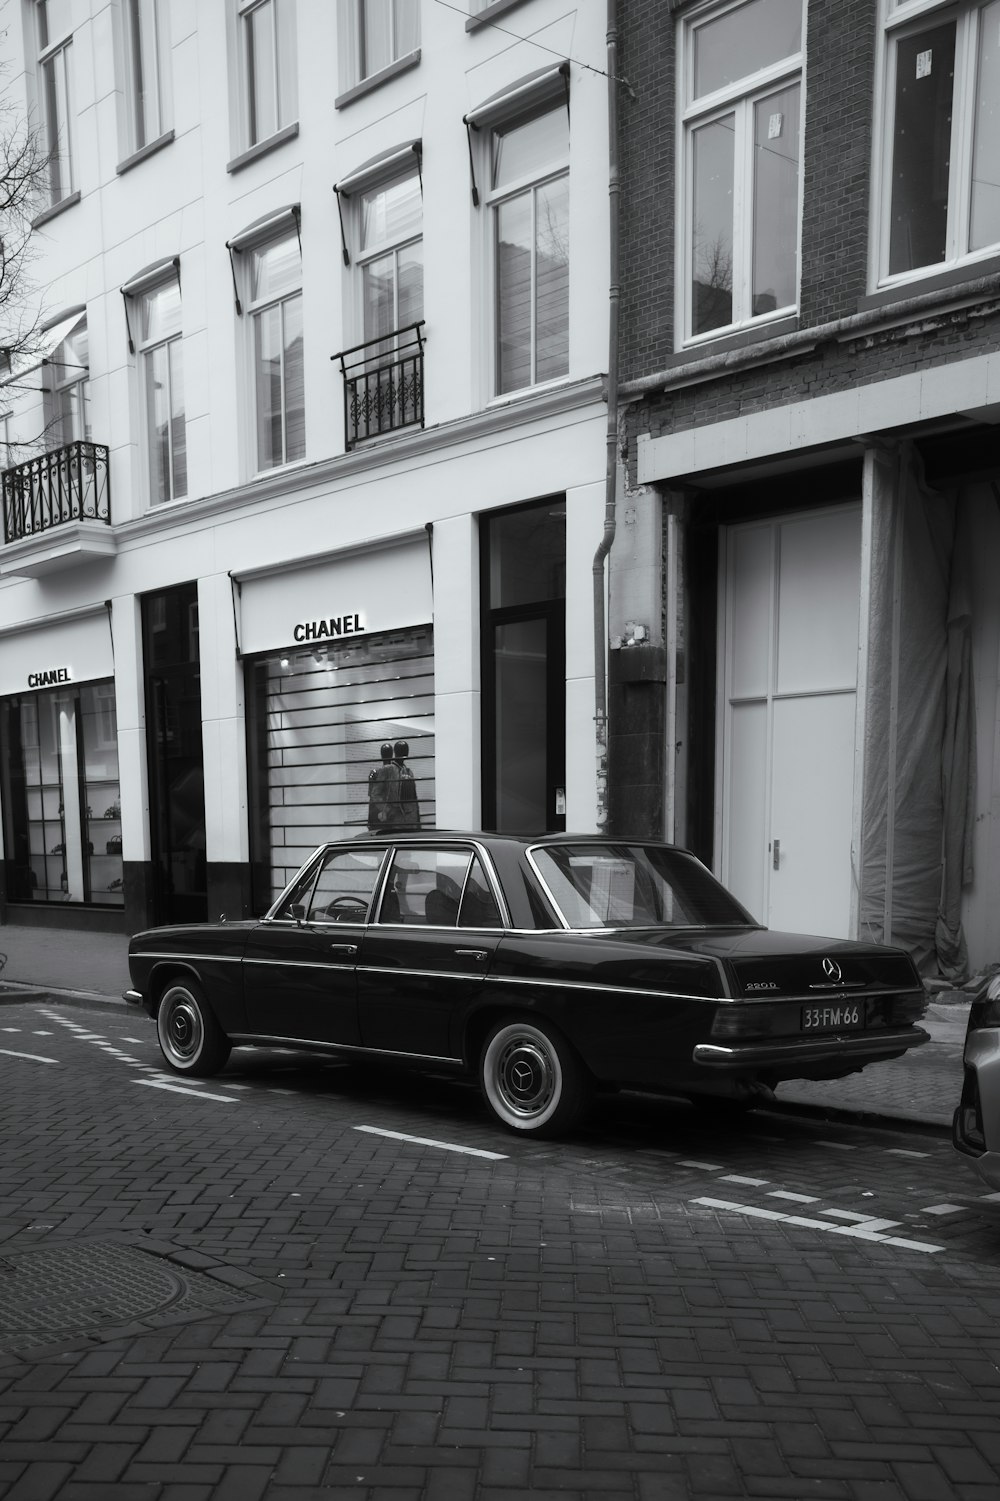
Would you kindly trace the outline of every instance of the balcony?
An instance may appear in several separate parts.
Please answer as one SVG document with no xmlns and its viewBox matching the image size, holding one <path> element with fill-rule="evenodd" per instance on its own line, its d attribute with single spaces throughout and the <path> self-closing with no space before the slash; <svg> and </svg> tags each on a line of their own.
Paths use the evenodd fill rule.
<svg viewBox="0 0 1000 1501">
<path fill-rule="evenodd" d="M 79 440 L 4 470 L 0 476 L 2 488 L 4 547 L 0 557 L 0 576 L 42 575 L 90 558 L 113 555 L 116 547 L 111 528 L 108 446 Z"/>
<path fill-rule="evenodd" d="M 340 361 L 344 384 L 345 440 L 348 451 L 360 442 L 412 426 L 424 426 L 424 341 L 422 320 L 383 337 L 367 341 L 331 357 Z"/>
</svg>

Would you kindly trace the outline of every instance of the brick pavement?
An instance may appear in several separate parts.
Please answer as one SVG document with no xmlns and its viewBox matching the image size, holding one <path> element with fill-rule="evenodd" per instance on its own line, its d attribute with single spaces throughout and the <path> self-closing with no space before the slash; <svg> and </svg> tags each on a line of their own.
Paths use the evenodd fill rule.
<svg viewBox="0 0 1000 1501">
<path fill-rule="evenodd" d="M 72 1014 L 115 1043 L 119 1057 L 46 1022 L 49 1036 L 31 1044 L 79 1066 L 54 1069 L 3 1060 L 0 1257 L 59 1242 L 159 1242 L 268 1286 L 278 1298 L 254 1309 L 66 1345 L 38 1362 L 0 1366 L 0 1496 L 3 1501 L 274 1501 L 335 1496 L 341 1501 L 508 1501 L 509 1497 L 720 1501 L 727 1496 L 852 1501 L 995 1501 L 1000 1491 L 1000 1265 L 993 1261 L 930 1258 L 707 1210 L 672 1191 L 661 1171 L 626 1179 L 597 1148 L 514 1143 L 506 1160 L 486 1161 L 357 1131 L 374 1114 L 390 1129 L 438 1135 L 450 1125 L 391 1091 L 376 1101 L 318 1085 L 313 1094 L 248 1094 L 230 1108 L 142 1087 L 126 1067 L 123 1015 L 107 1007 Z M 2 1018 L 27 1030 L 39 1027 L 37 1006 L 7 1007 Z M 797 1132 L 798 1161 L 808 1164 L 808 1143 Z M 746 1143 L 735 1141 L 731 1163 L 741 1167 Z M 827 1173 L 839 1172 L 840 1153 L 826 1153 Z M 474 1139 L 506 1144 L 484 1125 Z M 889 1172 L 884 1156 L 866 1170 Z"/>
</svg>

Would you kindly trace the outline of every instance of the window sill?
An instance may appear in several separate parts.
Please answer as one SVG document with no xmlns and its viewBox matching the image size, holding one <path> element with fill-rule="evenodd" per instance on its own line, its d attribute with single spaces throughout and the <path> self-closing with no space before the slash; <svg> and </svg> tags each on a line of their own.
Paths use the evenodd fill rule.
<svg viewBox="0 0 1000 1501">
<path fill-rule="evenodd" d="M 121 160 L 116 167 L 116 174 L 121 175 L 156 153 L 167 145 L 173 142 L 175 137 L 173 129 L 170 129 L 158 137 Z"/>
<path fill-rule="evenodd" d="M 975 260 L 968 260 L 942 271 L 929 271 L 924 274 L 911 275 L 904 281 L 899 281 L 887 287 L 883 287 L 858 300 L 858 312 L 882 308 L 927 293 L 954 288 L 958 293 L 965 286 L 1000 272 L 1000 253 Z"/>
<path fill-rule="evenodd" d="M 294 122 L 233 158 L 227 163 L 226 172 L 234 173 L 269 153 L 297 136 L 299 132 L 299 122 Z"/>
<path fill-rule="evenodd" d="M 334 108 L 340 109 L 377 89 L 390 80 L 418 65 L 421 59 L 421 49 L 417 48 L 412 52 L 397 60 L 385 68 L 369 76 L 334 99 Z"/>
<path fill-rule="evenodd" d="M 465 24 L 466 31 L 471 32 L 491 23 L 498 17 L 522 4 L 524 0 L 492 0 L 476 13 L 468 17 Z"/>
<path fill-rule="evenodd" d="M 799 326 L 798 312 L 790 312 L 770 321 L 735 330 L 722 331 L 717 337 L 707 336 L 678 350 L 668 364 L 672 368 L 701 359 L 706 355 L 713 355 L 747 347 L 795 331 Z"/>
<path fill-rule="evenodd" d="M 81 190 L 76 191 L 42 211 L 31 220 L 31 228 L 36 229 L 48 222 L 81 201 Z"/>
</svg>

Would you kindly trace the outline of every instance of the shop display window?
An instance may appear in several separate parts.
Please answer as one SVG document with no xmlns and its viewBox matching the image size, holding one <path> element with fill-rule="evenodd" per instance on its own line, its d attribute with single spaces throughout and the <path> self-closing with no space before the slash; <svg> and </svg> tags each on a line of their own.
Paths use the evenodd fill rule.
<svg viewBox="0 0 1000 1501">
<path fill-rule="evenodd" d="M 123 906 L 123 860 L 116 714 L 113 683 L 102 682 L 14 696 L 0 703 L 0 749 L 3 759 L 4 840 L 7 900 Z"/>
<path fill-rule="evenodd" d="M 251 826 L 255 911 L 265 911 L 317 845 L 347 832 L 435 826 L 433 629 L 427 626 L 283 651 L 247 662 L 247 719 L 252 813 Z"/>
</svg>

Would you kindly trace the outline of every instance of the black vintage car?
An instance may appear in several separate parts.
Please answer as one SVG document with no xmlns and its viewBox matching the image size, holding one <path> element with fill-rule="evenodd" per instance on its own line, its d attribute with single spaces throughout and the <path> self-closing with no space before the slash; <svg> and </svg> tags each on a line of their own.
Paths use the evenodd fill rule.
<svg viewBox="0 0 1000 1501">
<path fill-rule="evenodd" d="M 664 844 L 590 836 L 514 836 L 441 832 L 366 836 L 319 847 L 262 920 L 151 929 L 130 940 L 131 1000 L 155 1017 L 160 1047 L 171 1070 L 204 1076 L 222 1069 L 234 1044 L 270 1044 L 449 1068 L 478 1078 L 486 1103 L 504 1126 L 537 1136 L 568 1128 L 595 1090 L 628 1087 L 717 1102 L 760 1103 L 781 1080 L 837 1078 L 929 1040 L 914 1023 L 925 1013 L 925 995 L 908 954 L 878 945 L 763 930 L 693 855 Z"/>
</svg>

